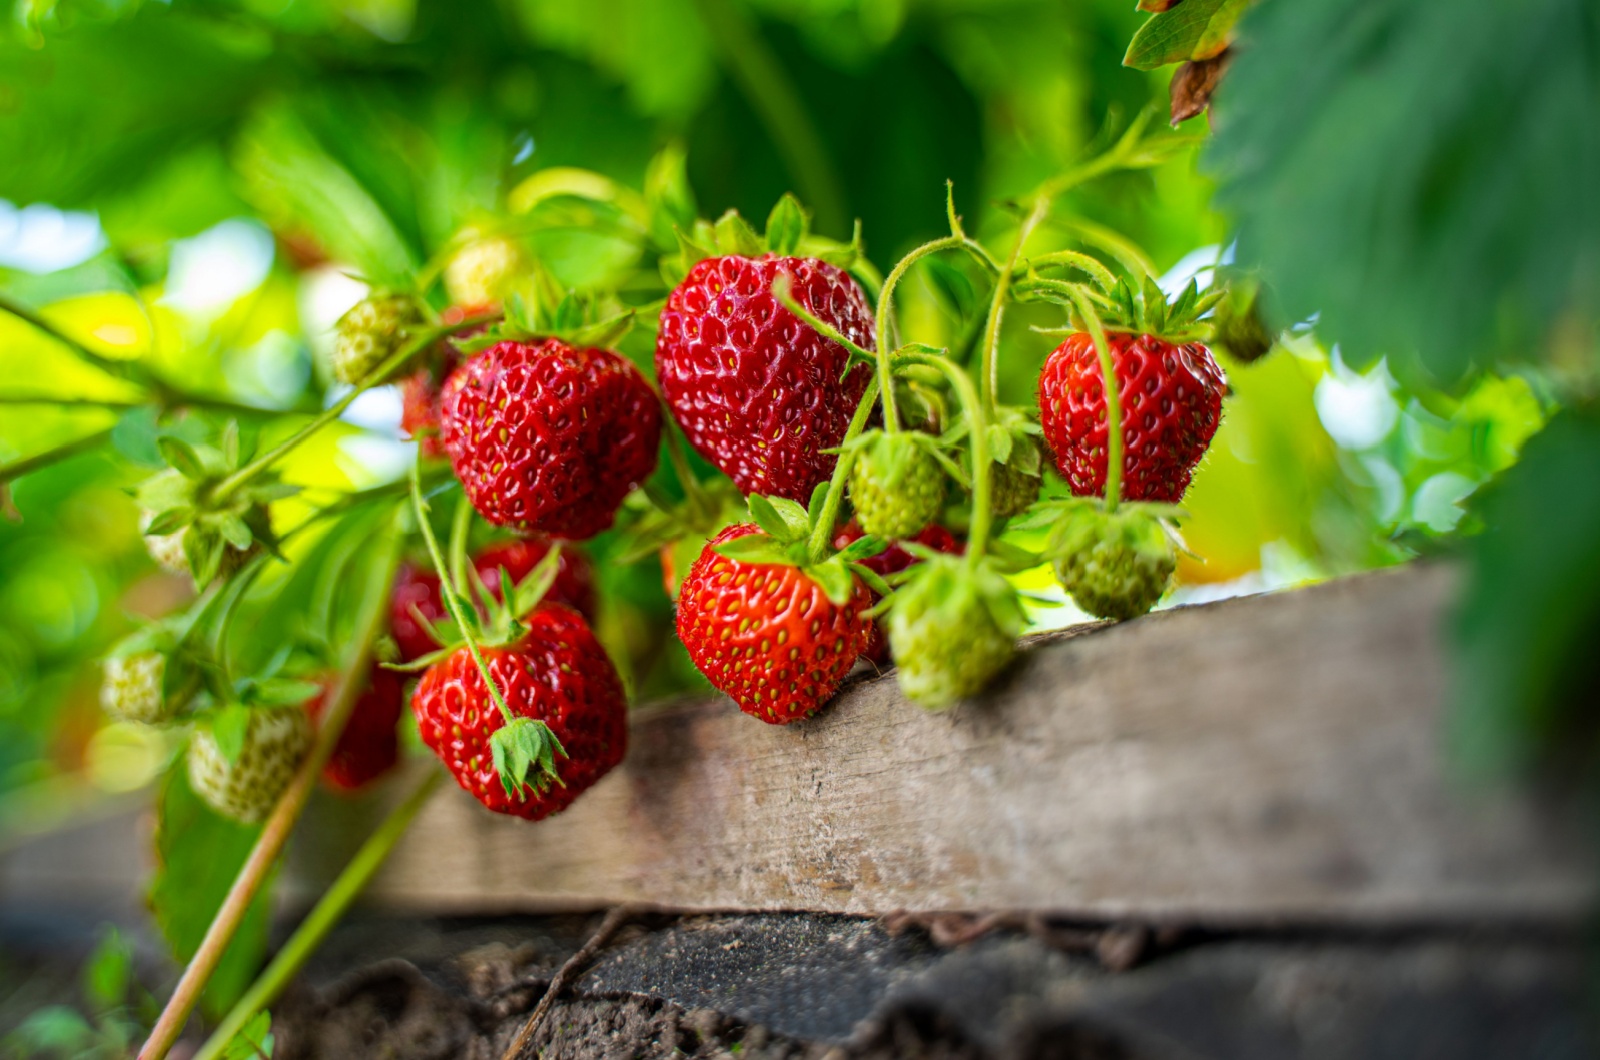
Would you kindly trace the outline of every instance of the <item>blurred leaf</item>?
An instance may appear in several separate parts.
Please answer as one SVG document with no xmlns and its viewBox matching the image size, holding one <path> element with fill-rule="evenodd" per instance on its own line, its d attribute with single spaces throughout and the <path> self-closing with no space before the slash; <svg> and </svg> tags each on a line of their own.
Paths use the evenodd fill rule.
<svg viewBox="0 0 1600 1060">
<path fill-rule="evenodd" d="M 1567 765 L 1594 767 L 1600 754 L 1592 696 L 1600 675 L 1594 648 L 1600 641 L 1600 485 L 1594 470 L 1600 466 L 1600 413 L 1592 408 L 1561 413 L 1526 444 L 1520 462 L 1482 489 L 1470 506 L 1486 529 L 1470 543 L 1473 568 L 1458 618 L 1452 739 L 1460 760 L 1470 771 L 1483 772 L 1530 767 L 1540 751 Z"/>
<path fill-rule="evenodd" d="M 8 162 L 0 172 L 0 196 L 20 202 L 47 201 L 64 207 L 93 202 L 99 196 L 132 189 L 178 154 L 219 137 L 234 123 L 243 100 L 270 76 L 270 38 L 237 22 L 172 17 L 161 5 L 149 5 L 137 15 L 108 25 L 84 21 L 71 30 L 49 33 L 42 48 L 33 48 L 15 39 L 0 38 L 0 154 Z"/>
<path fill-rule="evenodd" d="M 1152 15 L 1133 37 L 1123 61 L 1126 66 L 1147 70 L 1178 62 L 1210 59 L 1221 53 L 1231 40 L 1234 25 L 1249 5 L 1250 0 L 1189 0 Z"/>
<path fill-rule="evenodd" d="M 1600 212 L 1592 208 L 1593 189 L 1600 186 L 1600 123 L 1593 118 L 1600 81 L 1600 8 L 1589 0 L 1536 0 L 1515 4 L 1396 4 L 1371 0 L 1297 0 L 1261 3 L 1241 23 L 1246 42 L 1215 102 L 1218 132 L 1208 161 L 1221 177 L 1218 199 L 1239 219 L 1239 261 L 1259 264 L 1291 320 L 1319 315 L 1318 328 L 1356 366 L 1383 354 L 1418 356 L 1439 377 L 1452 381 L 1474 365 L 1555 356 L 1549 340 L 1563 321 L 1580 336 L 1600 311 Z"/>
<path fill-rule="evenodd" d="M 106 1010 L 122 1005 L 131 979 L 131 947 L 115 927 L 108 927 L 85 968 L 84 977 L 84 992 L 97 1010 Z"/>
<path fill-rule="evenodd" d="M 156 833 L 157 868 L 148 895 L 155 920 L 179 962 L 191 959 L 261 830 L 240 825 L 211 812 L 190 788 L 181 756 L 162 785 Z M 258 893 L 205 990 L 204 1001 L 207 1011 L 217 1015 L 227 1010 L 249 986 L 265 955 L 272 888 L 268 884 Z"/>
<path fill-rule="evenodd" d="M 270 1013 L 263 1011 L 250 1020 L 227 1044 L 223 1052 L 223 1060 L 270 1060 L 274 1052 L 275 1040 L 270 1030 L 271 1020 Z"/>
<path fill-rule="evenodd" d="M 65 1006 L 49 1006 L 35 1011 L 14 1031 L 5 1040 L 15 1050 L 18 1057 L 76 1055 L 93 1045 L 96 1037 L 95 1032 L 82 1015 Z"/>
</svg>

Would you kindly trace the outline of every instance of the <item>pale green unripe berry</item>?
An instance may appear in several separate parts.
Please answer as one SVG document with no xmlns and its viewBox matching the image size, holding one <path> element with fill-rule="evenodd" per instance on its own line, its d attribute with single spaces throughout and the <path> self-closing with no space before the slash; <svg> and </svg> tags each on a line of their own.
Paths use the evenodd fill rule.
<svg viewBox="0 0 1600 1060">
<path fill-rule="evenodd" d="M 451 258 L 444 271 L 444 284 L 452 304 L 470 309 L 489 309 L 499 306 L 514 290 L 529 268 L 527 257 L 519 242 L 503 236 L 492 236 L 470 242 Z"/>
<path fill-rule="evenodd" d="M 1057 557 L 1052 564 L 1058 580 L 1081 610 L 1101 618 L 1125 620 L 1144 614 L 1157 604 L 1169 585 L 1176 567 L 1176 558 L 1158 523 L 1145 515 L 1117 515 L 1079 521 L 1052 549 Z"/>
<path fill-rule="evenodd" d="M 903 455 L 898 482 L 894 481 L 883 459 L 883 447 L 870 447 L 858 457 L 850 472 L 850 493 L 856 516 L 865 533 L 891 540 L 900 540 L 913 537 L 941 515 L 946 491 L 946 475 L 935 457 L 919 446 L 910 445 Z"/>
<path fill-rule="evenodd" d="M 220 814 L 245 823 L 255 823 L 265 818 L 288 786 L 312 743 L 312 728 L 303 706 L 292 706 L 251 710 L 243 746 L 236 760 L 230 763 L 223 755 L 211 730 L 197 727 L 186 755 L 191 788 Z"/>
<path fill-rule="evenodd" d="M 338 322 L 331 363 L 334 378 L 341 382 L 354 385 L 363 379 L 375 368 L 399 349 L 405 340 L 407 331 L 421 321 L 414 300 L 402 295 L 374 295 L 357 304 Z"/>
<path fill-rule="evenodd" d="M 149 651 L 109 658 L 104 663 L 100 702 L 105 713 L 115 720 L 154 724 L 170 720 L 177 708 L 166 696 L 164 686 L 167 663 L 166 656 L 158 652 Z"/>
</svg>

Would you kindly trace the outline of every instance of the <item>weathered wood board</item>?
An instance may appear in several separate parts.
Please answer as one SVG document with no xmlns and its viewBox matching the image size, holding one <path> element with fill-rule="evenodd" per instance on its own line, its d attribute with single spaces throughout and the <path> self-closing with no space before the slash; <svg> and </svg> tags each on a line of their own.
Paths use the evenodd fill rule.
<svg viewBox="0 0 1600 1060">
<path fill-rule="evenodd" d="M 454 787 L 435 797 L 371 889 L 375 902 L 440 911 L 498 911 L 633 901 L 694 908 L 807 909 L 871 914 L 896 909 L 1020 909 L 1071 915 L 1219 923 L 1566 918 L 1585 907 L 1594 877 L 1581 843 L 1568 843 L 1546 816 L 1506 795 L 1465 791 L 1449 782 L 1441 745 L 1445 673 L 1440 625 L 1457 576 L 1449 567 L 1423 565 L 1285 592 L 1157 613 L 1132 622 L 1039 639 L 984 700 L 932 715 L 903 701 L 891 675 L 855 684 L 813 721 L 778 729 L 744 716 L 723 699 L 639 711 L 627 761 L 564 815 L 535 825 L 491 815 Z"/>
</svg>

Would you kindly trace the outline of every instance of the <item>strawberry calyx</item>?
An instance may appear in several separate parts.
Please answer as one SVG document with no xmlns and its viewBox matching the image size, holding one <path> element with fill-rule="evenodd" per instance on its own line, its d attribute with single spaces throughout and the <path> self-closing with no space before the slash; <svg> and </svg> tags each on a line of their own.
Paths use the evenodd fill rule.
<svg viewBox="0 0 1600 1060">
<path fill-rule="evenodd" d="M 197 589 L 204 589 L 220 576 L 236 572 L 255 554 L 262 551 L 281 559 L 279 540 L 271 525 L 267 504 L 297 494 L 300 488 L 282 483 L 271 471 L 260 473 L 242 487 L 222 495 L 217 487 L 251 461 L 255 449 L 241 441 L 237 423 L 231 421 L 223 433 L 220 447 L 191 443 L 170 434 L 157 439 L 157 448 L 170 467 L 143 481 L 133 493 L 138 505 L 148 513 L 142 531 L 148 537 L 177 543 Z"/>
<path fill-rule="evenodd" d="M 512 294 L 505 301 L 503 318 L 465 338 L 451 340 L 456 348 L 468 356 L 504 342 L 532 343 L 547 338 L 555 338 L 574 348 L 612 349 L 633 328 L 637 310 L 625 307 L 613 297 L 564 290 L 545 269 L 535 266 L 530 269 L 531 281 L 529 292 Z"/>
<path fill-rule="evenodd" d="M 864 254 L 861 223 L 857 220 L 850 243 L 844 243 L 810 232 L 810 216 L 793 194 L 785 193 L 769 213 L 764 231 L 760 234 L 734 209 L 727 210 L 714 223 L 697 218 L 687 230 L 681 225 L 674 225 L 678 253 L 662 257 L 661 270 L 668 287 L 676 287 L 699 260 L 734 255 L 752 258 L 765 256 L 814 258 L 856 275 L 874 289 L 877 285 Z"/>
<path fill-rule="evenodd" d="M 814 490 L 809 509 L 785 498 L 754 495 L 748 499 L 749 514 L 763 532 L 740 535 L 713 546 L 716 553 L 737 562 L 796 567 L 818 584 L 832 604 L 843 607 L 851 598 L 858 578 L 875 591 L 886 595 L 890 590 L 885 580 L 859 562 L 888 548 L 887 541 L 869 534 L 862 536 L 839 551 L 828 550 L 821 560 L 814 558 L 811 549 L 814 533 L 825 504 L 829 484 L 823 483 Z"/>
</svg>

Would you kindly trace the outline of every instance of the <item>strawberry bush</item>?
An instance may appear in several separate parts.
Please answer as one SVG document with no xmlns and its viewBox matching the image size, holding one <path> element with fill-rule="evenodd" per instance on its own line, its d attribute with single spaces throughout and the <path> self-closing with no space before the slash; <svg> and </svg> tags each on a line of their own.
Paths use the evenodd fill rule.
<svg viewBox="0 0 1600 1060">
<path fill-rule="evenodd" d="M 0 274 L 0 501 L 17 521 L 0 527 L 2 814 L 20 827 L 47 827 L 60 792 L 156 791 L 154 921 L 186 971 L 161 1010 L 139 1009 L 146 1057 L 164 1056 L 196 1006 L 218 1021 L 203 1056 L 269 1050 L 261 1014 L 445 775 L 489 810 L 535 821 L 566 808 L 625 757 L 630 702 L 711 687 L 768 725 L 818 717 L 850 674 L 887 669 L 911 701 L 938 710 L 981 696 L 1033 629 L 1367 569 L 1453 548 L 1472 556 L 1457 742 L 1475 763 L 1531 763 L 1548 740 L 1589 723 L 1569 708 L 1596 620 L 1593 224 L 1580 201 L 1595 155 L 1540 140 L 1543 121 L 1418 76 L 1401 58 L 1442 66 L 1431 16 L 1352 0 L 1098 4 L 1023 2 L 985 14 L 924 5 L 623 2 L 620 16 L 535 2 L 463 14 L 445 5 L 93 4 L 25 4 L 0 47 L 0 193 L 20 205 L 0 221 L 80 225 L 91 237 L 74 263 L 25 262 Z M 274 866 L 316 786 L 372 798 L 406 757 L 435 758 L 274 963 L 261 971 Z M 1576 44 L 1594 16 L 1570 0 L 1541 0 L 1541 12 L 1468 18 L 1484 71 L 1548 55 L 1536 82 L 1561 107 L 1596 74 Z M 1434 121 L 1347 122 L 1364 97 L 1350 68 L 1383 32 L 1394 45 L 1377 69 Z M 130 1013 L 109 996 L 79 1038 L 128 1040 Z M 1528 155 L 1483 157 L 1483 113 Z"/>
</svg>

